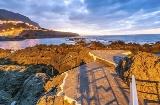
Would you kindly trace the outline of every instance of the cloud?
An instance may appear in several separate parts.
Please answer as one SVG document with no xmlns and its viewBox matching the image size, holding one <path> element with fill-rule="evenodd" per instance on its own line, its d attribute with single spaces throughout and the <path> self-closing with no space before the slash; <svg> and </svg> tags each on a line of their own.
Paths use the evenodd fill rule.
<svg viewBox="0 0 160 105">
<path fill-rule="evenodd" d="M 83 34 L 84 30 L 86 30 L 84 34 L 91 33 L 99 33 L 99 32 L 104 34 L 111 33 L 119 33 L 127 31 L 128 32 L 141 32 L 137 30 L 150 30 L 155 28 L 160 28 L 160 4 L 159 0 L 46 0 L 22 0 L 24 1 L 16 0 L 1 0 L 0 3 L 0 8 L 5 9 L 25 15 L 32 19 L 32 20 L 37 22 L 43 27 L 51 29 L 56 29 L 65 31 L 66 30 L 75 31 L 79 32 Z"/>
</svg>

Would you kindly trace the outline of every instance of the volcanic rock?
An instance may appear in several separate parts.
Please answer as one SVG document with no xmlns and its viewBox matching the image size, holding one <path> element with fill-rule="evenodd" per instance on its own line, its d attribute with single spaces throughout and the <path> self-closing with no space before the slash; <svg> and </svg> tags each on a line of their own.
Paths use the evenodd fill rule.
<svg viewBox="0 0 160 105">
<path fill-rule="evenodd" d="M 125 58 L 119 62 L 119 64 L 116 69 L 116 70 L 119 75 L 125 82 L 129 83 L 131 80 L 132 75 L 135 75 L 137 87 L 138 95 L 144 99 L 147 100 L 153 101 L 160 102 L 160 83 L 160 57 L 159 57 L 154 54 L 143 52 L 138 52 L 138 53 L 130 58 Z"/>
<path fill-rule="evenodd" d="M 44 87 L 43 87 L 47 80 L 49 80 L 49 77 L 44 73 L 36 73 L 35 75 L 31 75 L 30 77 L 26 79 L 22 86 L 16 95 L 15 99 L 16 99 L 18 105 L 35 105 L 38 100 L 44 93 L 45 92 Z"/>
<path fill-rule="evenodd" d="M 3 58 L 4 58 L 8 57 L 11 53 L 11 51 L 9 50 L 5 50 L 0 48 L 0 59 Z"/>
<path fill-rule="evenodd" d="M 55 75 L 55 73 L 57 74 L 57 71 L 55 70 L 58 70 L 58 73 L 62 73 L 65 72 L 65 71 L 73 68 L 79 66 L 79 65 L 82 60 L 82 59 L 87 63 L 93 61 L 93 59 L 89 54 L 90 49 L 89 48 L 75 45 L 76 46 L 71 45 L 61 44 L 60 46 L 52 45 L 49 46 L 45 45 L 37 45 L 34 47 L 30 47 L 20 50 L 16 51 L 13 53 L 8 57 L 11 61 L 11 62 L 15 62 L 18 64 L 33 65 L 31 64 L 38 65 L 51 65 L 52 67 L 52 71 L 56 72 L 51 75 Z"/>
<path fill-rule="evenodd" d="M 28 78 L 31 74 L 31 73 L 27 71 L 25 71 L 25 67 L 13 66 L 15 65 L 7 66 L 7 65 L 2 68 L 1 66 L 1 68 L 0 72 L 1 70 L 0 77 L 1 78 L 0 81 L 1 86 L 0 84 L 0 90 L 4 90 L 6 92 L 12 96 L 10 97 L 14 97 L 17 92 L 21 87 L 21 86 L 27 77 Z"/>
<path fill-rule="evenodd" d="M 0 105 L 10 105 L 10 104 L 12 101 L 11 96 L 6 92 L 2 90 L 0 90 Z"/>
</svg>

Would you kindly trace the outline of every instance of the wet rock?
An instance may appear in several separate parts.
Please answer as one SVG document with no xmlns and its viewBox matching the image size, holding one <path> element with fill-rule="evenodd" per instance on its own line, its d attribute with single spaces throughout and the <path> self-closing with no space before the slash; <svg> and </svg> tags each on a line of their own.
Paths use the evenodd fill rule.
<svg viewBox="0 0 160 105">
<path fill-rule="evenodd" d="M 117 65 L 116 70 L 116 71 L 119 75 L 119 77 L 120 77 L 124 80 L 126 80 L 127 77 L 124 77 L 124 73 L 128 71 L 132 63 L 132 59 L 127 57 L 124 58 L 119 61 L 118 67 Z"/>
<path fill-rule="evenodd" d="M 44 85 L 49 79 L 50 78 L 47 74 L 48 72 L 46 71 L 50 68 L 48 66 L 42 65 L 30 65 L 27 67 L 28 66 L 10 65 L 0 65 L 0 90 L 1 90 L 8 94 L 13 100 L 12 102 L 16 101 L 17 105 L 29 105 L 27 104 L 28 102 L 32 105 L 36 105 L 35 104 L 39 99 L 44 93 L 45 92 Z M 8 102 L 6 97 L 5 99 L 3 103 L 6 102 Z M 1 100 L 1 96 L 0 98 Z M 3 100 L 3 97 L 2 98 Z"/>
<path fill-rule="evenodd" d="M 45 92 L 44 87 L 43 87 L 47 80 L 49 80 L 49 77 L 44 73 L 36 73 L 35 75 L 31 75 L 30 77 L 26 79 L 24 83 L 23 82 L 22 86 L 16 95 L 15 100 L 16 100 L 18 105 L 35 105 L 38 100 L 44 93 Z"/>
<path fill-rule="evenodd" d="M 48 66 L 44 64 L 42 65 L 29 65 L 27 69 L 29 71 L 35 74 L 36 73 L 45 73 L 49 75 L 50 76 L 55 76 L 59 73 L 56 69 L 55 70 L 53 66 L 49 65 Z M 52 70 L 53 68 L 53 72 L 52 74 Z"/>
<path fill-rule="evenodd" d="M 2 90 L 0 90 L 0 105 L 10 105 L 12 101 L 12 99 L 10 95 L 6 92 Z"/>
<path fill-rule="evenodd" d="M 10 97 L 14 97 L 17 92 L 21 87 L 21 86 L 27 77 L 28 78 L 31 74 L 31 73 L 27 71 L 25 71 L 25 68 L 22 68 L 18 66 L 8 66 L 1 68 L 2 73 L 0 75 L 0 79 L 1 77 L 0 82 L 1 86 L 0 84 L 0 90 L 4 90 L 6 92 L 12 96 Z"/>
<path fill-rule="evenodd" d="M 3 65 L 11 64 L 11 63 L 10 59 L 6 58 L 0 58 L 0 64 Z"/>
</svg>

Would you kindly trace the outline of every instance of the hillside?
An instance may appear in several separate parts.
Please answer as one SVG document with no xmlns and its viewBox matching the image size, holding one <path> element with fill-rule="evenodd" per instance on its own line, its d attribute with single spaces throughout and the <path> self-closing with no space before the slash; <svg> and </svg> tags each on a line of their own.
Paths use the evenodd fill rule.
<svg viewBox="0 0 160 105">
<path fill-rule="evenodd" d="M 28 23 L 37 27 L 40 27 L 38 23 L 32 21 L 27 17 L 18 13 L 16 13 L 2 9 L 0 9 L 0 20 L 11 20 L 18 21 L 22 21 L 26 23 Z"/>
<path fill-rule="evenodd" d="M 42 28 L 36 23 L 32 21 L 27 17 L 19 14 L 4 10 L 0 9 L 0 41 L 17 40 L 31 39 L 46 38 L 64 37 L 69 37 L 78 36 L 78 34 L 77 33 L 67 32 L 62 32 L 50 30 L 43 28 Z"/>
</svg>

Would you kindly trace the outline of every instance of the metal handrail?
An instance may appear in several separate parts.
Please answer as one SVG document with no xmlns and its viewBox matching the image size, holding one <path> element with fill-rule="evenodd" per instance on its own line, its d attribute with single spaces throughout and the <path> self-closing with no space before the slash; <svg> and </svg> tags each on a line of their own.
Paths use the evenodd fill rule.
<svg viewBox="0 0 160 105">
<path fill-rule="evenodd" d="M 132 82 L 130 82 L 130 100 L 129 105 L 138 105 L 138 98 L 137 94 L 136 83 L 135 77 L 136 76 L 132 75 Z"/>
</svg>

